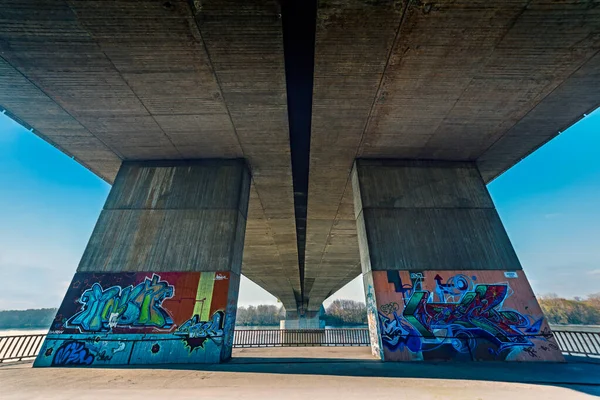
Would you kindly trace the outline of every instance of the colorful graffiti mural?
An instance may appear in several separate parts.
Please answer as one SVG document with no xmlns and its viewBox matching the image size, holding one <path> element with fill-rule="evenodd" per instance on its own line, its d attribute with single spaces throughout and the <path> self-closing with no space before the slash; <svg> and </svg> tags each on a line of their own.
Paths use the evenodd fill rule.
<svg viewBox="0 0 600 400">
<path fill-rule="evenodd" d="M 222 311 L 216 311 L 213 315 L 210 321 L 200 321 L 200 318 L 198 314 L 194 315 L 191 319 L 187 321 L 175 331 L 175 335 L 182 336 L 187 345 L 192 351 L 197 348 L 203 348 L 204 342 L 209 339 L 219 343 L 222 341 L 224 334 L 223 330 L 224 314 Z"/>
<path fill-rule="evenodd" d="M 173 298 L 175 288 L 167 282 L 161 280 L 159 275 L 153 274 L 151 279 L 146 278 L 136 286 L 130 285 L 124 288 L 120 286 L 115 286 L 105 289 L 98 283 L 94 283 L 90 289 L 85 290 L 78 300 L 83 306 L 82 310 L 66 321 L 65 326 L 70 327 L 76 327 L 82 332 L 92 332 L 109 331 L 118 326 L 131 327 L 153 327 L 169 329 L 173 324 L 171 317 L 166 310 L 161 307 L 164 299 Z"/>
<path fill-rule="evenodd" d="M 232 340 L 235 317 L 239 276 L 229 272 L 189 272 L 147 273 L 138 272 L 134 273 L 77 273 L 74 278 L 51 326 L 50 331 L 34 366 L 75 366 L 199 362 L 215 363 L 227 358 L 232 350 L 226 348 Z"/>
<path fill-rule="evenodd" d="M 417 360 L 452 359 L 477 360 L 563 360 L 533 293 L 523 272 L 506 274 L 502 271 L 462 271 L 458 272 L 440 271 L 413 272 L 407 271 L 374 271 L 373 278 L 378 315 L 378 326 L 385 360 Z"/>
</svg>

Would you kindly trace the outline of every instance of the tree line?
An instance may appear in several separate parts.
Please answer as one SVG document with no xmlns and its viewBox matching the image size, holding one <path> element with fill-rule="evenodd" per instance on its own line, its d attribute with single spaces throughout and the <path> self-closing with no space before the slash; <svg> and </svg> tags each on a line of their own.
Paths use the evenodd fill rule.
<svg viewBox="0 0 600 400">
<path fill-rule="evenodd" d="M 367 318 L 366 307 L 364 303 L 351 300 L 335 300 L 326 309 L 322 311 L 321 319 L 325 320 L 326 326 L 344 326 L 367 325 Z M 259 306 L 238 307 L 236 321 L 236 326 L 279 326 L 281 320 L 285 319 L 285 310 L 283 306 L 265 305 L 257 305 Z"/>
<path fill-rule="evenodd" d="M 56 308 L 45 308 L 41 309 L 13 310 L 0 311 L 0 329 L 36 329 L 34 328 L 42 329 L 50 327 L 51 324 L 56 314 L 57 310 Z"/>
<path fill-rule="evenodd" d="M 552 324 L 596 325 L 600 325 L 600 292 L 589 296 L 585 299 L 578 297 L 571 299 L 560 298 L 556 294 L 552 294 L 540 296 L 538 300 L 543 311 L 548 320 Z"/>
<path fill-rule="evenodd" d="M 285 316 L 285 310 L 281 305 L 280 307 L 273 305 L 257 305 L 259 306 L 237 307 L 236 326 L 279 326 L 280 322 Z"/>
<path fill-rule="evenodd" d="M 323 317 L 327 326 L 346 326 L 367 325 L 367 312 L 365 303 L 351 300 L 338 299 L 332 302 L 327 308 Z"/>
<path fill-rule="evenodd" d="M 554 294 L 543 295 L 538 298 L 541 307 L 550 324 L 600 325 L 600 293 L 586 297 L 570 299 L 561 298 Z M 41 329 L 49 327 L 58 311 L 54 308 L 0 311 L 0 329 Z M 367 324 L 367 316 L 365 303 L 356 301 L 339 299 L 334 301 L 322 312 L 321 319 L 324 319 L 327 326 L 355 326 Z M 236 326 L 279 326 L 280 320 L 285 319 L 285 310 L 282 306 L 268 305 L 257 305 L 259 306 L 238 307 L 236 321 Z"/>
</svg>

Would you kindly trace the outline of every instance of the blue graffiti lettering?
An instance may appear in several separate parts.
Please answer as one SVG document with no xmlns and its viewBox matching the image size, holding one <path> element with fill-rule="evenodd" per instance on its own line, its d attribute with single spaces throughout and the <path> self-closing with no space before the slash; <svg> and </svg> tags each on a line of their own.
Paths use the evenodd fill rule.
<svg viewBox="0 0 600 400">
<path fill-rule="evenodd" d="M 91 288 L 85 290 L 78 301 L 83 305 L 83 309 L 67 320 L 66 325 L 70 327 L 76 327 L 82 332 L 91 332 L 110 331 L 115 327 L 154 327 L 168 330 L 174 323 L 170 315 L 162 306 L 163 301 L 174 296 L 175 288 L 167 282 L 161 280 L 159 275 L 153 274 L 151 279 L 146 277 L 143 281 L 134 287 L 131 285 L 127 287 L 114 286 L 104 290 L 99 283 L 94 283 Z"/>
<path fill-rule="evenodd" d="M 94 357 L 86 347 L 84 343 L 75 341 L 64 342 L 56 352 L 51 365 L 59 366 L 70 365 L 90 365 L 94 362 Z"/>
</svg>

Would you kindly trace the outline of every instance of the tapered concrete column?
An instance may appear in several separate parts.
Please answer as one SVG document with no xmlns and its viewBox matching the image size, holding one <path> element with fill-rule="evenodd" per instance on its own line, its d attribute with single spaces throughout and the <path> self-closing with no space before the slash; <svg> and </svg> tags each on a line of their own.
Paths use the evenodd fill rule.
<svg viewBox="0 0 600 400">
<path fill-rule="evenodd" d="M 244 160 L 206 160 L 178 162 L 127 162 L 122 165 L 81 261 L 34 366 L 92 366 L 177 363 L 217 363 L 231 357 L 249 194 L 250 178 Z"/>
<path fill-rule="evenodd" d="M 483 181 L 475 164 L 454 162 L 422 162 L 390 160 L 357 160 L 353 173 L 354 203 L 373 354 L 387 361 L 414 360 L 475 360 L 564 361 L 521 266 Z"/>
<path fill-rule="evenodd" d="M 321 319 L 321 310 L 315 311 L 307 311 L 303 314 L 300 314 L 296 311 L 286 311 L 285 320 L 280 320 L 280 329 L 325 329 L 325 321 Z"/>
</svg>

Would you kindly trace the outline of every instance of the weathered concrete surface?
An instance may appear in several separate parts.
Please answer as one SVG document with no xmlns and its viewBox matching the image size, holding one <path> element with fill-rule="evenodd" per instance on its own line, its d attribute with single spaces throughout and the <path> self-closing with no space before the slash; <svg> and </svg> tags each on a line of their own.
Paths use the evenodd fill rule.
<svg viewBox="0 0 600 400">
<path fill-rule="evenodd" d="M 77 369 L 31 369 L 29 364 L 8 365 L 0 366 L 0 388 L 2 399 L 49 399 L 78 398 L 85 399 L 110 398 L 145 399 L 149 396 L 185 399 L 257 399 L 274 398 L 297 399 L 329 399 L 333 398 L 358 399 L 388 397 L 412 399 L 516 399 L 591 399 L 600 394 L 600 365 L 586 364 L 513 364 L 509 366 L 498 363 L 469 365 L 456 363 L 428 364 L 405 364 L 383 363 L 370 359 L 369 349 L 362 348 L 314 348 L 236 349 L 231 363 L 206 366 L 202 369 L 97 369 L 93 371 Z"/>
<path fill-rule="evenodd" d="M 127 162 L 123 163 L 80 262 L 77 272 L 196 271 L 232 271 L 239 275 L 241 271 L 245 227 L 248 210 L 249 184 L 250 177 L 244 159 L 233 160 L 161 161 Z"/>
<path fill-rule="evenodd" d="M 357 159 L 352 174 L 356 221 L 368 316 L 372 352 L 386 361 L 432 360 L 477 361 L 565 361 L 545 319 L 476 164 L 463 161 L 423 161 L 380 159 Z M 473 306 L 477 302 L 479 325 L 469 318 L 459 321 L 448 317 L 457 304 L 466 310 Z M 414 326 L 411 339 L 398 334 L 397 325 Z M 518 316 L 519 324 L 514 320 L 498 322 L 506 309 Z M 462 349 L 454 341 L 466 334 L 470 338 Z M 427 308 L 433 302 L 446 313 Z M 510 339 L 494 341 L 499 338 L 498 331 Z M 469 326 L 476 329 L 461 330 L 458 325 Z M 446 334 L 454 339 L 435 338 Z M 483 303 L 491 306 L 483 312 Z M 418 300 L 424 292 L 426 301 Z M 470 315 L 472 311 L 463 311 L 463 315 Z"/>
<path fill-rule="evenodd" d="M 286 312 L 286 318 L 280 321 L 280 329 L 325 329 L 325 321 L 320 319 L 320 315 L 313 315 L 313 313 L 305 313 L 308 315 L 300 316 L 296 313 L 292 313 Z"/>
<path fill-rule="evenodd" d="M 373 270 L 401 270 L 420 271 L 433 270 L 522 270 L 521 265 L 476 165 L 470 162 L 411 161 L 360 159 L 355 163 L 352 179 L 357 230 L 359 238 L 363 274 Z"/>
<path fill-rule="evenodd" d="M 302 297 L 295 226 L 282 32 L 281 9 L 276 0 L 136 1 L 0 0 L 0 108 L 111 183 L 122 160 L 245 157 L 253 174 L 244 257 L 244 274 L 279 298 L 288 309 L 294 309 Z M 317 310 L 324 299 L 360 273 L 358 250 L 349 177 L 356 156 L 476 161 L 488 182 L 600 103 L 600 8 L 597 1 L 523 0 L 499 1 L 477 0 L 404 1 L 320 0 L 317 20 L 304 296 L 310 310 Z"/>
<path fill-rule="evenodd" d="M 36 367 L 66 365 L 74 348 L 78 348 L 81 362 L 78 366 L 183 363 L 212 363 L 228 360 L 231 356 L 238 297 L 250 183 L 248 167 L 243 159 L 128 161 L 122 164 L 78 267 L 35 362 Z M 200 326 L 211 326 L 210 333 L 204 333 L 208 342 L 190 352 L 194 331 Z"/>
<path fill-rule="evenodd" d="M 599 105 L 600 95 L 594 88 L 600 87 L 600 10 L 598 1 L 513 0 L 509 1 L 463 0 L 377 2 L 361 0 L 320 0 L 319 5 L 316 38 L 312 137 L 307 231 L 306 282 L 311 284 L 310 307 L 318 307 L 321 301 L 360 272 L 357 239 L 353 223 L 350 172 L 355 157 L 476 161 L 486 182 L 494 178 Z"/>
<path fill-rule="evenodd" d="M 258 362 L 263 363 L 275 362 L 279 364 L 283 360 L 293 360 L 298 363 L 317 362 L 354 362 L 358 361 L 379 362 L 370 353 L 367 348 L 362 346 L 352 347 L 341 347 L 334 346 L 330 347 L 292 347 L 270 348 L 236 348 L 233 353 L 234 357 L 231 362 L 245 364 Z"/>
<path fill-rule="evenodd" d="M 244 255 L 244 274 L 279 298 L 287 308 L 295 309 L 300 292 L 294 219 L 282 34 L 279 4 L 271 0 L 240 4 L 236 1 L 214 0 L 203 2 L 201 11 L 193 8 L 187 1 L 126 1 L 0 0 L 0 106 L 16 119 L 109 182 L 113 181 L 122 160 L 221 158 L 246 157 L 252 170 L 253 181 Z"/>
</svg>

